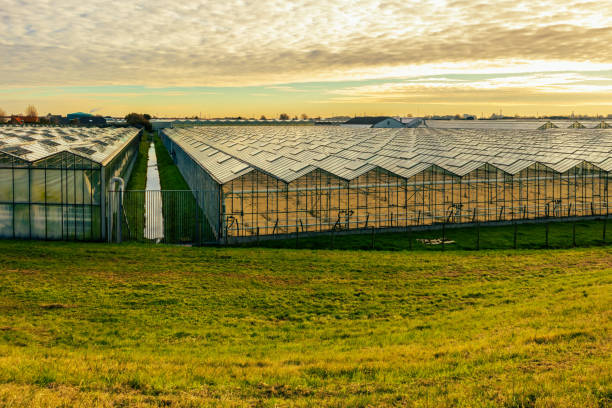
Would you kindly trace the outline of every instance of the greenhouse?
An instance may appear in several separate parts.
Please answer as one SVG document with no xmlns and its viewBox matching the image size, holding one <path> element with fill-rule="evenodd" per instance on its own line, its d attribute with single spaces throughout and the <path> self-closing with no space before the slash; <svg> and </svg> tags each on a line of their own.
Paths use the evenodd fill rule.
<svg viewBox="0 0 612 408">
<path fill-rule="evenodd" d="M 140 131 L 136 129 L 92 128 L 0 127 L 0 238 L 38 239 L 101 240 L 105 238 L 105 200 L 109 182 L 115 176 L 128 177 L 133 161 L 137 155 Z"/>
<path fill-rule="evenodd" d="M 612 167 L 612 131 L 601 129 L 557 129 L 535 130 L 495 129 L 357 129 L 332 127 L 199 127 L 184 129 L 167 129 L 162 132 L 163 141 L 190 186 L 218 239 L 224 238 L 376 228 L 402 228 L 443 223 L 459 223 L 526 220 L 535 218 L 599 216 L 607 214 L 610 203 L 610 171 Z"/>
</svg>

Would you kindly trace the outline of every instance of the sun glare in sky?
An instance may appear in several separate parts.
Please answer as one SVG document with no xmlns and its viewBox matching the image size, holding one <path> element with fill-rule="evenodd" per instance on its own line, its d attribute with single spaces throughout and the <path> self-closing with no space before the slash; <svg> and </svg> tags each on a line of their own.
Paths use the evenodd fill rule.
<svg viewBox="0 0 612 408">
<path fill-rule="evenodd" d="M 95 112 L 106 115 L 121 115 L 134 110 L 161 116 L 277 116 L 280 112 L 326 116 L 362 114 L 444 114 L 467 113 L 488 115 L 501 110 L 508 115 L 522 114 L 612 113 L 612 54 L 608 51 L 612 38 L 612 3 L 575 0 L 486 1 L 324 0 L 246 0 L 173 2 L 161 0 L 133 1 L 128 0 L 82 1 L 5 0 L 0 12 L 0 107 L 10 113 L 21 113 L 29 103 L 38 107 L 39 113 Z"/>
</svg>

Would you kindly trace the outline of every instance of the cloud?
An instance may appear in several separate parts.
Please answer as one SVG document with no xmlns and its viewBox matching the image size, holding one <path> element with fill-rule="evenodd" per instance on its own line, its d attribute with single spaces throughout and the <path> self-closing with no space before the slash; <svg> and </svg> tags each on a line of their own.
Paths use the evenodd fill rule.
<svg viewBox="0 0 612 408">
<path fill-rule="evenodd" d="M 0 11 L 0 86 L 79 85 L 220 86 L 267 85 L 296 82 L 422 76 L 425 72 L 482 72 L 515 66 L 531 72 L 539 68 L 530 65 L 534 61 L 562 66 L 574 63 L 587 68 L 612 65 L 612 55 L 601 46 L 612 42 L 612 26 L 600 2 L 569 0 L 561 4 L 555 0 L 481 1 L 477 0 L 435 1 L 373 0 L 230 0 L 226 1 L 196 0 L 181 4 L 164 0 L 106 0 L 50 2 L 46 0 L 5 0 Z"/>
<path fill-rule="evenodd" d="M 495 103 L 527 105 L 547 104 L 562 105 L 564 100 L 569 105 L 583 104 L 610 105 L 609 95 L 612 91 L 612 78 L 592 73 L 560 72 L 545 72 L 520 75 L 485 76 L 479 79 L 472 77 L 463 79 L 440 77 L 427 77 L 401 81 L 361 85 L 328 91 L 329 99 L 321 102 L 328 103 L 404 103 L 437 104 Z"/>
</svg>

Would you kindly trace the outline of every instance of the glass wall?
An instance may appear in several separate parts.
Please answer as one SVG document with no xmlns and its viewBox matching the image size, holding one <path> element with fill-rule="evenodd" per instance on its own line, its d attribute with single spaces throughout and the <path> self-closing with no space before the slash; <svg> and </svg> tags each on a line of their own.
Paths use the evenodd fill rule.
<svg viewBox="0 0 612 408">
<path fill-rule="evenodd" d="M 138 152 L 139 138 L 135 138 L 105 166 L 70 152 L 61 152 L 35 162 L 28 162 L 13 156 L 0 153 L 0 238 L 11 239 L 73 240 L 97 241 L 103 239 L 104 196 L 106 192 L 102 185 L 103 173 L 108 183 L 113 176 L 126 176 Z"/>
<path fill-rule="evenodd" d="M 71 153 L 62 152 L 37 162 L 29 163 L 12 156 L 0 154 L 0 238 L 33 239 L 56 239 L 97 240 L 101 239 L 101 168 L 99 164 Z"/>
<path fill-rule="evenodd" d="M 583 163 L 563 173 L 559 173 L 541 164 L 534 164 L 514 175 L 508 174 L 490 165 L 486 164 L 460 177 L 434 165 L 407 179 L 379 168 L 370 171 L 350 181 L 344 180 L 322 170 L 316 170 L 290 183 L 286 183 L 259 171 L 252 171 L 222 186 L 223 218 L 221 234 L 231 237 L 368 228 L 388 228 L 449 223 L 508 221 L 551 217 L 598 216 L 608 213 L 611 202 L 609 194 L 611 181 L 608 173 L 587 163 Z"/>
</svg>

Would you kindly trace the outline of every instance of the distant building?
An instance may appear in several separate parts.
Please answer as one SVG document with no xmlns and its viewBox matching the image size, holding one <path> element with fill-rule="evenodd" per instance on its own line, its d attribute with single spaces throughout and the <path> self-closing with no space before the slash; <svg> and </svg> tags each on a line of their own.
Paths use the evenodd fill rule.
<svg viewBox="0 0 612 408">
<path fill-rule="evenodd" d="M 88 113 L 81 112 L 77 112 L 75 113 L 70 113 L 66 116 L 68 120 L 76 119 L 93 117 L 93 115 Z"/>
<path fill-rule="evenodd" d="M 401 117 L 399 118 L 395 118 L 397 119 L 405 125 L 405 127 L 410 128 L 414 128 L 418 127 L 422 124 L 424 124 L 424 122 L 423 118 L 415 117 Z"/>
<path fill-rule="evenodd" d="M 152 129 L 154 130 L 158 130 L 168 128 L 172 128 L 173 126 L 173 121 L 155 120 L 151 120 Z"/>
<path fill-rule="evenodd" d="M 104 117 L 100 116 L 92 116 L 88 117 L 82 117 L 78 119 L 79 123 L 79 124 L 83 125 L 96 126 L 102 126 L 106 125 L 106 120 Z"/>
<path fill-rule="evenodd" d="M 376 117 L 355 117 L 347 121 L 341 125 L 342 127 L 361 128 L 402 128 L 406 127 L 404 123 L 392 117 L 380 116 Z"/>
<path fill-rule="evenodd" d="M 91 114 L 82 112 L 78 112 L 74 113 L 69 113 L 66 117 L 69 123 L 76 119 L 80 125 L 91 126 L 103 126 L 107 124 L 106 119 L 101 116 L 95 116 Z"/>
</svg>

